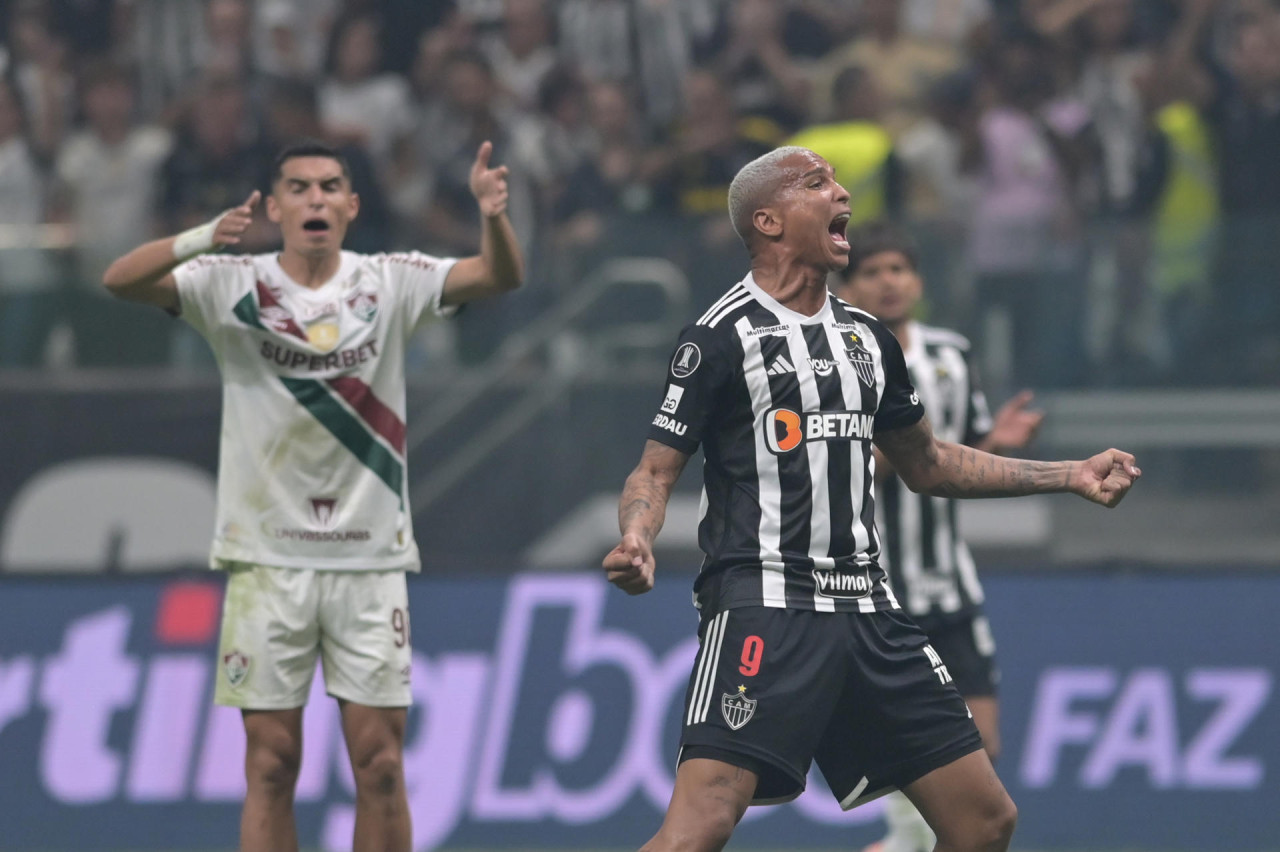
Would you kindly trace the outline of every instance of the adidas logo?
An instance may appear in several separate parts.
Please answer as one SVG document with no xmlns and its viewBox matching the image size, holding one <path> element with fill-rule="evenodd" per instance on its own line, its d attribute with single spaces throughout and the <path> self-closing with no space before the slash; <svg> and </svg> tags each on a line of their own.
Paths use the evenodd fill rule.
<svg viewBox="0 0 1280 852">
<path fill-rule="evenodd" d="M 773 362 L 767 371 L 767 375 L 781 375 L 796 372 L 796 369 L 787 359 L 784 355 L 779 355 Z"/>
</svg>

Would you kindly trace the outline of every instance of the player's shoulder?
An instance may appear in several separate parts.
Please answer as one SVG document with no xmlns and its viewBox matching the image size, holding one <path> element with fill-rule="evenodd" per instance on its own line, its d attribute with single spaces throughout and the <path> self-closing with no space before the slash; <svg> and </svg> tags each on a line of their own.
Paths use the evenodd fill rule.
<svg viewBox="0 0 1280 852">
<path fill-rule="evenodd" d="M 722 333 L 732 329 L 737 319 L 749 312 L 757 300 L 753 293 L 746 286 L 745 281 L 740 281 L 727 290 L 705 310 L 703 314 L 687 328 L 701 329 L 703 334 L 709 334 L 718 330 Z"/>
<path fill-rule="evenodd" d="M 199 255 L 181 264 L 177 269 L 185 271 L 212 276 L 233 277 L 240 275 L 258 276 L 274 256 L 270 254 L 257 255 L 209 253 Z"/>
<path fill-rule="evenodd" d="M 440 268 L 449 263 L 451 259 L 439 257 L 418 251 L 401 251 L 366 254 L 344 251 L 343 254 L 363 266 L 387 269 L 430 271 Z"/>
<path fill-rule="evenodd" d="M 920 323 L 916 323 L 916 332 L 924 343 L 928 345 L 951 347 L 967 354 L 971 349 L 971 343 L 967 337 L 951 329 Z"/>
<path fill-rule="evenodd" d="M 832 293 L 830 297 L 834 308 L 833 312 L 839 322 L 842 313 L 846 315 L 848 319 L 870 325 L 883 327 L 883 323 L 876 317 L 864 310 L 858 308 Z"/>
</svg>

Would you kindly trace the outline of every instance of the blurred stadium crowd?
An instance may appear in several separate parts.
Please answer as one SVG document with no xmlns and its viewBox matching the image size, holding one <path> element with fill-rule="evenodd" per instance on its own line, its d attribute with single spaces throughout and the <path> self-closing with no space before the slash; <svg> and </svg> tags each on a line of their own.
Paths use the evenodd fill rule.
<svg viewBox="0 0 1280 852">
<path fill-rule="evenodd" d="M 530 286 L 502 306 L 463 315 L 456 336 L 423 344 L 430 357 L 482 361 L 511 329 L 557 304 L 601 259 L 622 255 L 662 255 L 686 270 L 695 307 L 708 302 L 745 272 L 745 257 L 725 215 L 727 184 L 741 164 L 789 140 L 827 156 L 851 194 L 855 221 L 886 217 L 908 226 L 920 245 L 931 319 L 981 338 L 999 385 L 1045 388 L 1111 385 L 1254 385 L 1274 382 L 1280 366 L 1280 3 L 1270 0 L 255 0 L 0 0 L 0 367 L 212 366 L 198 338 L 165 316 L 110 301 L 97 283 L 109 260 L 142 241 L 203 222 L 265 184 L 273 150 L 298 135 L 322 138 L 339 147 L 350 161 L 363 209 L 346 245 L 357 252 L 415 248 L 438 254 L 470 253 L 478 232 L 466 174 L 479 141 L 493 139 L 496 160 L 512 168 L 512 216 L 530 258 Z M 269 251 L 277 237 L 265 221 L 246 251 Z"/>
</svg>

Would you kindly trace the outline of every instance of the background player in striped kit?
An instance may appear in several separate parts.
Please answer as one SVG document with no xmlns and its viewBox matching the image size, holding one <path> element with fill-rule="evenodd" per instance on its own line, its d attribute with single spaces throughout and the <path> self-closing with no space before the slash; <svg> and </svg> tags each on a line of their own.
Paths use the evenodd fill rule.
<svg viewBox="0 0 1280 852">
<path fill-rule="evenodd" d="M 462 303 L 514 289 L 522 282 L 523 260 L 507 213 L 507 167 L 490 167 L 491 143 L 481 144 L 468 179 L 482 217 L 481 253 L 462 259 L 433 257 L 416 252 L 366 255 L 342 250 L 343 239 L 360 206 L 346 161 L 331 148 L 310 141 L 287 148 L 276 157 L 266 215 L 282 229 L 282 251 L 250 256 L 210 254 L 240 241 L 252 222 L 260 192 L 202 226 L 136 247 L 109 266 L 103 282 L 114 295 L 179 314 L 202 334 L 215 352 L 223 382 L 223 426 L 219 457 L 217 522 L 211 564 L 227 572 L 215 702 L 241 708 L 246 734 L 246 795 L 241 822 L 241 852 L 286 852 L 299 848 L 292 805 L 301 757 L 302 717 L 318 655 L 323 664 L 326 691 L 338 700 L 356 791 L 353 849 L 359 852 L 409 852 L 412 834 L 403 774 L 403 745 L 410 692 L 411 648 L 405 572 L 420 570 L 407 493 L 404 349 L 420 318 L 452 315 Z"/>
<path fill-rule="evenodd" d="M 668 370 L 666 388 L 640 461 L 625 483 L 619 507 L 620 542 L 602 561 L 608 579 L 630 594 L 646 593 L 654 583 L 653 542 L 661 527 L 672 488 L 697 447 L 704 451 L 704 487 L 698 540 L 706 556 L 695 584 L 702 644 L 688 688 L 675 788 L 662 826 L 645 849 L 719 849 L 749 805 L 785 801 L 799 794 L 815 757 L 835 796 L 848 809 L 898 787 L 922 810 L 945 852 L 1007 849 L 1017 813 L 986 755 L 966 706 L 924 633 L 903 613 L 879 564 L 874 515 L 872 438 L 913 490 L 954 497 L 987 497 L 1070 491 L 1107 507 L 1119 502 L 1140 474 L 1131 455 L 1111 449 L 1079 462 L 1009 460 L 935 437 L 908 377 L 900 346 L 882 323 L 830 295 L 826 276 L 848 264 L 849 197 L 825 161 L 808 149 L 784 146 L 749 163 L 736 176 L 729 190 L 729 215 L 751 258 L 751 272 L 682 333 Z"/>
<path fill-rule="evenodd" d="M 957 525 L 955 500 L 911 493 L 882 453 L 876 451 L 877 523 L 882 545 L 880 564 L 886 569 L 899 602 L 928 635 L 973 714 L 988 756 L 995 762 L 1000 750 L 994 641 L 983 608 L 983 594 L 972 557 Z M 902 346 L 912 382 L 938 437 L 996 454 L 1025 447 L 1037 431 L 1044 415 L 1027 409 L 1033 395 L 1024 390 L 991 417 L 985 397 L 970 367 L 969 341 L 955 332 L 917 322 L 912 318 L 924 292 L 914 244 L 902 231 L 882 221 L 857 226 L 849 235 L 851 258 L 836 294 L 886 324 Z M 901 793 L 893 793 L 886 803 L 887 836 L 866 852 L 929 852 L 936 839 L 921 815 Z"/>
</svg>

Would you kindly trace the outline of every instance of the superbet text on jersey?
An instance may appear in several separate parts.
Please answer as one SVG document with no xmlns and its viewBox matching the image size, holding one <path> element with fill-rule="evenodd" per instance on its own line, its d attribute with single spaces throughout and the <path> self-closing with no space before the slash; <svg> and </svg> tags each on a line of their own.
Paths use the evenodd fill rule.
<svg viewBox="0 0 1280 852">
<path fill-rule="evenodd" d="M 404 349 L 419 319 L 428 314 L 449 315 L 454 309 L 441 306 L 444 281 L 454 262 L 417 253 L 363 255 L 343 251 L 337 274 L 315 290 L 296 284 L 283 272 L 275 255 L 198 257 L 175 270 L 183 317 L 210 342 L 222 372 L 224 420 L 220 449 L 217 523 L 212 558 L 215 568 L 230 561 L 322 570 L 419 570 L 419 557 L 407 502 Z"/>
</svg>

